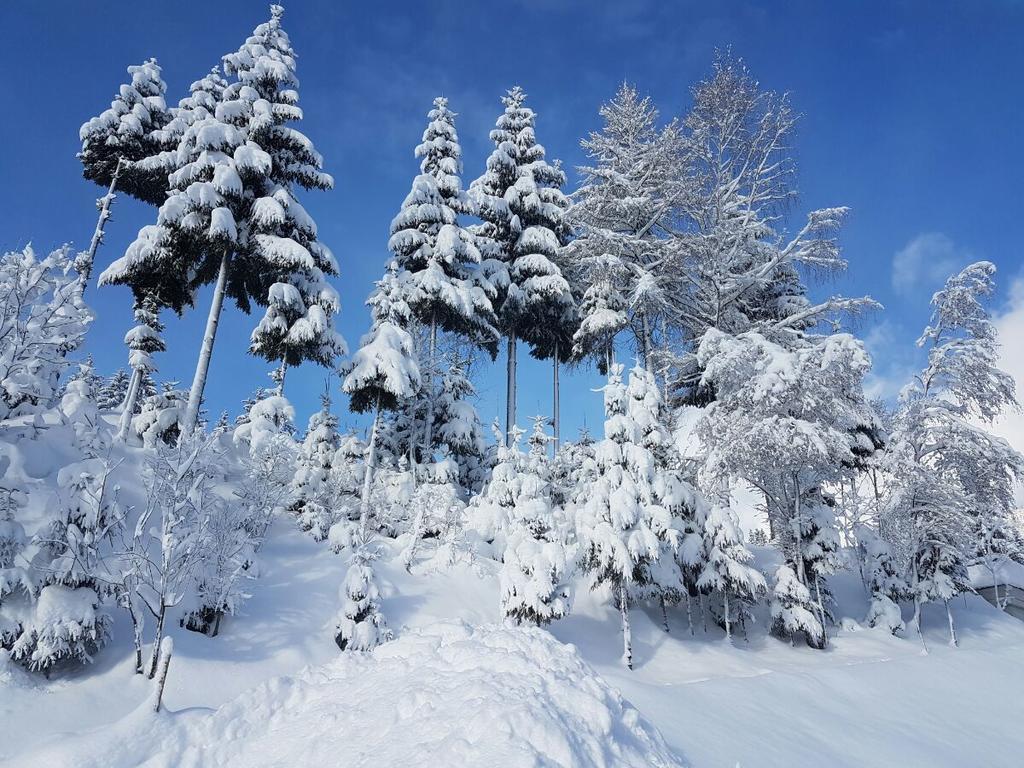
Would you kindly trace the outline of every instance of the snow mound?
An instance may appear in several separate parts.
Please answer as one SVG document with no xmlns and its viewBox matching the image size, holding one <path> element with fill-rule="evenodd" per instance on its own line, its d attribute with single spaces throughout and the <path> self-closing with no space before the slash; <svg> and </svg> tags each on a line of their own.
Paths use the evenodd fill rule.
<svg viewBox="0 0 1024 768">
<path fill-rule="evenodd" d="M 296 677 L 272 680 L 218 709 L 181 756 L 179 765 L 315 766 L 416 765 L 506 766 L 681 766 L 652 726 L 580 658 L 574 648 L 559 643 L 545 631 L 492 626 L 473 628 L 463 623 L 442 623 L 411 633 L 368 654 L 344 654 L 330 664 L 308 670 Z"/>
<path fill-rule="evenodd" d="M 111 727 L 64 739 L 57 746 L 21 756 L 24 765 L 40 765 L 117 768 L 131 766 L 190 768 L 290 766 L 344 768 L 348 766 L 417 766 L 430 765 L 574 768 L 623 766 L 653 768 L 684 766 L 666 745 L 660 733 L 580 658 L 573 646 L 562 644 L 543 630 L 490 625 L 476 628 L 461 622 L 443 622 L 413 631 L 368 653 L 346 653 L 324 666 L 310 667 L 295 676 L 275 678 L 248 691 L 207 716 L 194 709 L 157 716 L 142 707 Z"/>
</svg>

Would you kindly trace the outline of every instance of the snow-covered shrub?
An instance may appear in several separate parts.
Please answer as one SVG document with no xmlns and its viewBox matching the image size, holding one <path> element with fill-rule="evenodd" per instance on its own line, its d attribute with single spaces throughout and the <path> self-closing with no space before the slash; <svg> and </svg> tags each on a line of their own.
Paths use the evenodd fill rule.
<svg viewBox="0 0 1024 768">
<path fill-rule="evenodd" d="M 884 627 L 894 635 L 903 631 L 905 627 L 899 605 L 900 601 L 909 597 L 909 587 L 899 571 L 887 542 L 866 526 L 862 525 L 856 528 L 856 535 L 863 562 L 863 572 L 866 586 L 871 600 L 866 621 L 870 627 Z"/>
<path fill-rule="evenodd" d="M 391 639 L 393 635 L 387 627 L 384 615 L 380 612 L 379 593 L 372 565 L 378 554 L 368 549 L 364 540 L 354 551 L 340 593 L 342 604 L 335 627 L 335 642 L 342 651 L 367 651 Z"/>
<path fill-rule="evenodd" d="M 33 671 L 48 671 L 63 662 L 90 663 L 93 656 L 109 639 L 111 619 L 100 607 L 100 599 L 95 589 L 90 586 L 76 587 L 55 583 L 43 587 L 22 618 L 20 631 L 10 648 L 11 658 L 25 665 Z"/>
<path fill-rule="evenodd" d="M 310 532 L 315 540 L 320 541 L 325 539 L 331 526 L 335 521 L 337 501 L 334 487 L 332 465 L 339 446 L 337 419 L 330 411 L 330 400 L 324 395 L 321 409 L 310 418 L 306 434 L 298 451 L 296 462 L 297 468 L 292 484 L 295 497 L 290 507 L 302 529 Z"/>
<path fill-rule="evenodd" d="M 731 637 L 731 628 L 738 622 L 742 624 L 753 617 L 748 607 L 767 589 L 763 575 L 750 564 L 754 557 L 743 543 L 735 513 L 730 508 L 714 505 L 705 518 L 705 563 L 696 585 L 702 590 L 714 593 L 722 599 L 721 612 L 716 614 L 725 631 L 727 640 Z"/>
<path fill-rule="evenodd" d="M 178 438 L 182 428 L 189 391 L 175 389 L 173 384 L 165 384 L 162 391 L 145 398 L 138 413 L 131 421 L 133 431 L 142 441 L 146 448 L 155 448 L 158 443 L 171 444 Z"/>
</svg>

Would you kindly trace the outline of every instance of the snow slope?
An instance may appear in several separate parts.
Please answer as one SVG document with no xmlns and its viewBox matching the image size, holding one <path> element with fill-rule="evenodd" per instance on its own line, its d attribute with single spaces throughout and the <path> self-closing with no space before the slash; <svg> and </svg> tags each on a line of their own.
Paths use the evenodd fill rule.
<svg viewBox="0 0 1024 768">
<path fill-rule="evenodd" d="M 954 601 L 962 647 L 949 649 L 942 608 L 925 608 L 926 656 L 917 637 L 897 638 L 847 622 L 825 653 L 787 645 L 764 635 L 763 625 L 729 647 L 717 629 L 688 631 L 685 610 L 672 611 L 669 635 L 660 628 L 660 615 L 633 611 L 635 671 L 622 669 L 618 616 L 600 593 L 579 592 L 572 616 L 551 626 L 550 636 L 578 648 L 578 654 L 550 641 L 548 631 L 499 630 L 496 567 L 491 563 L 438 567 L 416 564 L 411 575 L 386 555 L 379 567 L 385 614 L 399 639 L 368 656 L 340 656 L 330 635 L 345 561 L 283 520 L 276 523 L 243 615 L 226 620 L 218 639 L 175 629 L 175 648 L 165 701 L 168 714 L 153 718 L 145 708 L 151 686 L 132 673 L 130 638 L 122 616 L 115 614 L 114 644 L 103 651 L 92 669 L 54 681 L 0 669 L 0 760 L 15 765 L 151 765 L 356 765 L 357 744 L 380 751 L 379 765 L 446 763 L 464 765 L 556 765 L 575 749 L 576 765 L 629 765 L 641 748 L 674 765 L 657 732 L 679 760 L 697 768 L 793 765 L 1018 766 L 1024 746 L 1017 724 L 1024 681 L 1024 626 L 973 595 Z M 867 607 L 858 576 L 844 573 L 833 580 L 842 615 L 862 617 Z M 768 568 L 773 553 L 763 550 L 760 565 Z M 531 748 L 544 748 L 547 762 L 537 759 Z M 594 753 L 599 741 L 611 751 Z"/>
</svg>

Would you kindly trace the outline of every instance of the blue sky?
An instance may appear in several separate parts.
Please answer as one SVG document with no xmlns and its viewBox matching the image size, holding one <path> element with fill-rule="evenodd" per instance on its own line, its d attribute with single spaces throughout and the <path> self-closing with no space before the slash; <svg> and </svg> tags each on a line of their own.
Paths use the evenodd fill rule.
<svg viewBox="0 0 1024 768">
<path fill-rule="evenodd" d="M 812 285 L 813 293 L 871 294 L 886 307 L 857 326 L 876 359 L 871 389 L 889 395 L 917 364 L 913 343 L 928 318 L 927 300 L 948 271 L 980 257 L 994 261 L 1000 269 L 1000 312 L 1022 267 L 1020 126 L 1024 117 L 1024 4 L 1017 2 L 913 2 L 783 3 L 527 0 L 501 3 L 461 1 L 360 3 L 290 0 L 284 20 L 298 54 L 303 129 L 316 143 L 337 183 L 335 191 L 306 193 L 302 198 L 340 262 L 341 330 L 353 347 L 369 323 L 363 301 L 386 261 L 387 228 L 418 168 L 412 155 L 434 95 L 445 94 L 458 113 L 467 182 L 479 174 L 490 147 L 487 137 L 505 88 L 520 83 L 538 114 L 537 137 L 568 169 L 582 162 L 578 139 L 599 125 L 597 108 L 625 78 L 653 97 L 666 117 L 686 111 L 690 86 L 707 73 L 716 47 L 732 46 L 767 88 L 790 91 L 802 119 L 796 144 L 801 195 L 791 223 L 798 226 L 806 209 L 847 204 L 853 212 L 841 240 L 851 269 L 836 285 Z M 0 128 L 0 248 L 17 248 L 31 240 L 39 250 L 69 241 L 83 248 L 94 225 L 96 188 L 82 179 L 76 158 L 78 125 L 107 106 L 129 65 L 155 55 L 163 68 L 171 104 L 184 94 L 188 85 L 241 43 L 268 14 L 265 2 L 137 3 L 7 2 L 0 7 L 2 92 L 6 106 Z M 226 307 L 207 392 L 210 411 L 231 410 L 266 377 L 267 365 L 244 354 L 255 319 Z M 120 288 L 89 289 L 88 298 L 98 314 L 88 347 L 103 374 L 126 364 L 121 340 L 130 320 L 130 295 Z M 183 320 L 167 317 L 169 351 L 160 358 L 160 377 L 190 382 L 208 302 L 205 293 Z M 568 436 L 582 423 L 600 426 L 599 380 L 585 371 L 564 378 L 563 429 Z M 100 269 L 121 254 L 139 227 L 154 220 L 156 210 L 121 197 L 99 259 Z M 520 366 L 520 419 L 550 411 L 549 366 L 528 361 Z M 309 366 L 291 374 L 287 391 L 304 423 L 323 387 L 324 370 Z M 504 411 L 501 359 L 481 376 L 479 411 L 485 423 Z"/>
</svg>

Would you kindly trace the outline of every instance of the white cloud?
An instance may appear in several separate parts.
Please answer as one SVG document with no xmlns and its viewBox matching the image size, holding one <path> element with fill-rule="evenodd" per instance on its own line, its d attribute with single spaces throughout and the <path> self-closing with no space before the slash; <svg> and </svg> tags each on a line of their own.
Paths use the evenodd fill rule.
<svg viewBox="0 0 1024 768">
<path fill-rule="evenodd" d="M 892 263 L 892 286 L 897 292 L 906 293 L 922 288 L 930 289 L 937 287 L 958 267 L 972 261 L 970 253 L 959 247 L 945 234 L 938 232 L 929 232 L 918 235 L 894 255 Z"/>
<path fill-rule="evenodd" d="M 994 318 L 1001 344 L 999 366 L 1015 378 L 1018 399 L 1024 399 L 1024 276 L 1018 276 L 1011 284 L 1009 301 L 1004 312 Z M 991 430 L 1005 439 L 1017 450 L 1024 453 L 1024 413 L 1019 411 L 1002 414 Z M 1017 500 L 1019 505 L 1024 506 L 1024 489 L 1018 487 Z"/>
</svg>

